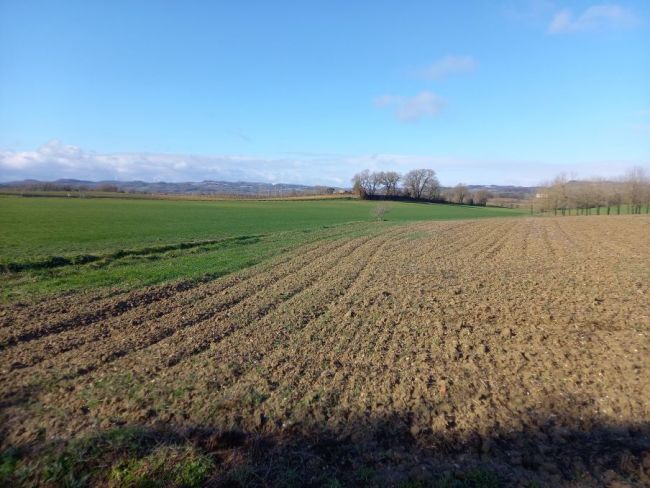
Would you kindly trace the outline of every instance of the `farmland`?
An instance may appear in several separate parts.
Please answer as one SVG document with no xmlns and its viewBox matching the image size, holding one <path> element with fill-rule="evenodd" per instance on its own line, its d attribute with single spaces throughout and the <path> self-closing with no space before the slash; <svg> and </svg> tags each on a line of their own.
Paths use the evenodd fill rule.
<svg viewBox="0 0 650 488">
<path fill-rule="evenodd" d="M 380 224 L 367 227 L 371 219 L 370 211 L 377 203 L 352 200 L 313 201 L 181 201 L 159 200 L 0 197 L 0 268 L 5 270 L 1 289 L 3 301 L 29 300 L 47 294 L 118 285 L 122 288 L 135 288 L 177 279 L 201 279 L 207 275 L 218 276 L 255 264 L 298 245 L 347 233 L 374 232 Z M 392 203 L 385 225 L 421 220 L 459 219 L 519 215 L 517 210 L 465 206 Z"/>
<path fill-rule="evenodd" d="M 524 486 L 595 486 L 617 483 L 640 486 L 650 481 L 650 337 L 650 219 L 647 215 L 426 221 L 403 206 L 390 213 L 393 223 L 348 224 L 320 230 L 314 241 L 300 241 L 258 263 L 217 279 L 175 282 L 109 294 L 92 291 L 3 306 L 0 313 L 0 425 L 3 447 L 3 477 L 62 485 L 77 483 L 138 486 L 157 480 L 171 485 L 256 486 L 499 486 L 503 483 Z M 73 245 L 81 229 L 59 228 L 50 241 L 26 234 L 27 243 L 41 255 L 115 248 L 118 242 L 140 243 L 149 236 L 145 217 L 141 226 L 122 221 L 123 235 L 99 237 L 99 229 L 83 247 Z M 253 228 L 242 222 L 226 225 L 207 210 L 203 221 L 185 222 L 184 236 L 203 240 L 219 232 L 229 236 L 295 229 L 264 214 Z M 342 224 L 356 217 L 339 215 L 350 202 L 337 202 L 337 211 L 325 217 L 304 206 L 305 227 Z M 15 259 L 35 256 L 19 254 L 17 242 L 2 242 Z M 88 228 L 102 228 L 96 214 L 88 217 Z M 368 208 L 355 207 L 358 220 L 367 220 Z M 170 223 L 166 240 L 177 237 Z M 41 216 L 45 207 L 31 208 Z"/>
</svg>

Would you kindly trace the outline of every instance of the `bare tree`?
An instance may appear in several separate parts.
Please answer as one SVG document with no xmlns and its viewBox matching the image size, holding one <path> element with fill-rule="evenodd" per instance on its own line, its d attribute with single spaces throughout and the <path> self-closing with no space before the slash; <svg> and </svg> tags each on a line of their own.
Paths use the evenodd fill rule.
<svg viewBox="0 0 650 488">
<path fill-rule="evenodd" d="M 606 198 L 607 212 L 608 216 L 610 213 L 610 208 L 615 206 L 618 216 L 621 212 L 621 206 L 623 202 L 623 190 L 622 185 L 618 182 L 611 182 L 609 185 L 607 194 Z"/>
<path fill-rule="evenodd" d="M 365 170 L 361 172 L 354 175 L 352 179 L 353 187 L 353 191 L 358 194 L 362 198 L 366 198 L 369 196 L 370 184 L 370 174 L 369 170 Z"/>
<path fill-rule="evenodd" d="M 451 193 L 452 200 L 456 203 L 463 203 L 468 195 L 469 193 L 468 187 L 461 183 L 458 183 L 453 189 Z"/>
<path fill-rule="evenodd" d="M 371 173 L 367 169 L 354 175 L 352 179 L 353 187 L 353 191 L 358 194 L 362 198 L 372 198 L 377 194 L 377 190 L 381 183 L 381 173 Z"/>
<path fill-rule="evenodd" d="M 393 196 L 397 194 L 397 185 L 401 179 L 401 175 L 394 171 L 378 172 L 379 182 L 383 186 L 384 194 L 388 196 Z"/>
<path fill-rule="evenodd" d="M 550 205 L 556 216 L 559 209 L 562 213 L 562 215 L 565 215 L 566 210 L 569 206 L 569 199 L 567 183 L 567 179 L 565 174 L 561 174 L 554 178 L 547 190 Z"/>
<path fill-rule="evenodd" d="M 628 171 L 624 178 L 626 193 L 626 197 L 627 203 L 630 209 L 630 213 L 636 213 L 640 214 L 643 204 L 646 203 L 648 179 L 643 168 L 639 167 L 635 167 Z"/>
<path fill-rule="evenodd" d="M 428 169 L 416 169 L 408 172 L 404 177 L 404 187 L 406 192 L 411 198 L 420 199 L 429 194 L 436 194 L 439 190 L 439 184 L 434 170 Z"/>
<path fill-rule="evenodd" d="M 378 188 L 382 185 L 382 178 L 381 173 L 374 172 L 370 173 L 368 183 L 369 187 L 368 188 L 368 194 L 370 198 L 374 197 L 377 193 Z"/>
<path fill-rule="evenodd" d="M 391 211 L 389 210 L 391 210 L 389 206 L 384 204 L 382 204 L 375 206 L 371 211 L 371 216 L 376 220 L 381 221 L 385 220 L 385 215 Z"/>
<path fill-rule="evenodd" d="M 615 209 L 620 214 L 622 204 L 627 203 L 630 213 L 642 213 L 644 206 L 646 213 L 650 213 L 650 178 L 643 168 L 638 167 L 630 170 L 623 178 L 611 181 L 600 178 L 579 181 L 574 178 L 570 180 L 563 174 L 542 185 L 530 199 L 530 209 L 532 214 L 536 210 L 542 213 L 552 212 L 556 215 L 571 215 L 574 208 L 576 215 L 599 214 L 604 207 L 608 215 Z M 434 171 L 430 169 L 416 169 L 410 171 L 402 177 L 399 173 L 392 171 L 371 172 L 367 169 L 354 175 L 352 179 L 353 189 L 361 198 L 372 199 L 378 195 L 393 196 L 400 194 L 398 183 L 403 180 L 403 194 L 416 200 L 445 201 L 485 206 L 492 195 L 485 189 L 471 192 L 466 185 L 460 183 L 454 187 L 443 191 Z M 333 193 L 333 188 L 316 188 L 322 193 Z"/>
<path fill-rule="evenodd" d="M 424 197 L 430 200 L 441 200 L 441 187 L 438 179 L 435 176 L 429 180 L 425 186 L 423 193 Z"/>
<path fill-rule="evenodd" d="M 572 194 L 574 202 L 576 209 L 580 211 L 584 215 L 588 215 L 590 207 L 591 197 L 589 190 L 589 186 L 584 182 L 576 182 L 572 187 Z"/>
<path fill-rule="evenodd" d="M 603 208 L 609 216 L 613 209 L 620 215 L 622 203 L 627 204 L 629 213 L 641 213 L 644 205 L 647 213 L 650 213 L 650 179 L 644 169 L 637 167 L 628 171 L 624 177 L 616 180 L 609 180 L 602 178 L 578 181 L 574 180 L 567 181 L 565 175 L 560 175 L 550 182 L 541 186 L 534 198 L 535 206 L 540 212 L 553 211 L 557 215 L 558 211 L 571 215 L 571 210 L 575 208 L 576 214 L 591 215 L 594 211 L 598 216 Z"/>
<path fill-rule="evenodd" d="M 486 205 L 489 199 L 492 195 L 489 191 L 484 189 L 480 189 L 472 194 L 473 205 L 487 206 Z"/>
<path fill-rule="evenodd" d="M 606 197 L 608 190 L 607 186 L 607 182 L 600 178 L 591 181 L 591 188 L 592 202 L 595 206 L 597 216 L 600 215 L 601 206 L 602 207 L 606 206 L 607 202 L 607 197 Z"/>
</svg>

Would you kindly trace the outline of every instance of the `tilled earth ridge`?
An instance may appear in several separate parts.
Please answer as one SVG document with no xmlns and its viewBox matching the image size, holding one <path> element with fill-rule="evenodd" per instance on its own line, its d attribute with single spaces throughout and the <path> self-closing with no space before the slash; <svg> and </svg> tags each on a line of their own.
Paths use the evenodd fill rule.
<svg viewBox="0 0 650 488">
<path fill-rule="evenodd" d="M 388 485 L 416 469 L 423 476 L 451 466 L 488 466 L 510 484 L 533 479 L 541 483 L 583 486 L 650 483 L 650 219 L 644 216 L 603 216 L 420 223 L 386 228 L 384 232 L 309 246 L 267 265 L 201 284 L 168 286 L 95 300 L 54 300 L 36 305 L 9 307 L 1 311 L 0 400 L 3 445 L 34 445 L 81 436 L 122 425 L 167 426 L 241 432 L 294 445 L 312 446 L 324 437 L 335 439 L 334 459 L 373 467 Z"/>
</svg>

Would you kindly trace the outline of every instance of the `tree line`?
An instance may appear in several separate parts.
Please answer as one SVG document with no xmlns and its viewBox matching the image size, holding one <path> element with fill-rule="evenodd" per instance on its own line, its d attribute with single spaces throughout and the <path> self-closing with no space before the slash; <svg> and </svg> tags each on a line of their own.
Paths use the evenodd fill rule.
<svg viewBox="0 0 650 488">
<path fill-rule="evenodd" d="M 492 195 L 489 191 L 482 189 L 472 191 L 465 185 L 461 183 L 452 188 L 445 189 L 441 186 L 434 170 L 430 169 L 414 169 L 402 175 L 394 171 L 387 171 L 371 172 L 367 169 L 354 175 L 352 179 L 353 191 L 363 199 L 409 200 L 476 205 L 485 206 Z"/>
<path fill-rule="evenodd" d="M 536 210 L 542 213 L 551 212 L 555 215 L 569 215 L 573 213 L 583 215 L 606 213 L 608 215 L 612 213 L 620 214 L 622 208 L 626 208 L 627 213 L 638 214 L 643 212 L 650 213 L 650 178 L 643 168 L 636 167 L 630 170 L 622 177 L 611 179 L 596 178 L 578 181 L 570 180 L 564 175 L 559 175 L 551 181 L 540 187 L 532 200 L 531 211 Z"/>
</svg>

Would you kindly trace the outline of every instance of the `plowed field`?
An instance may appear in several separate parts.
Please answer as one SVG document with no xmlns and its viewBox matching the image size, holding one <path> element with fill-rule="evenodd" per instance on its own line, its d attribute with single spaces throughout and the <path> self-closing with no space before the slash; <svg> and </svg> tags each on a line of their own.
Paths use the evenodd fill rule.
<svg viewBox="0 0 650 488">
<path fill-rule="evenodd" d="M 499 483 L 586 486 L 626 483 L 639 486 L 650 482 L 650 219 L 644 216 L 615 216 L 432 222 L 389 227 L 377 234 L 312 244 L 273 261 L 218 280 L 151 288 L 118 296 L 74 295 L 30 305 L 10 305 L 0 311 L 0 425 L 3 447 L 16 446 L 24 459 L 36 459 L 79 438 L 102 439 L 105 432 L 137 427 L 139 435 L 156 437 L 156 444 L 188 445 L 211 458 L 213 464 L 206 482 L 234 486 L 286 484 L 395 485 L 402 483 L 450 483 L 442 486 L 488 486 Z M 121 484 L 110 459 L 93 470 L 88 482 Z"/>
</svg>

